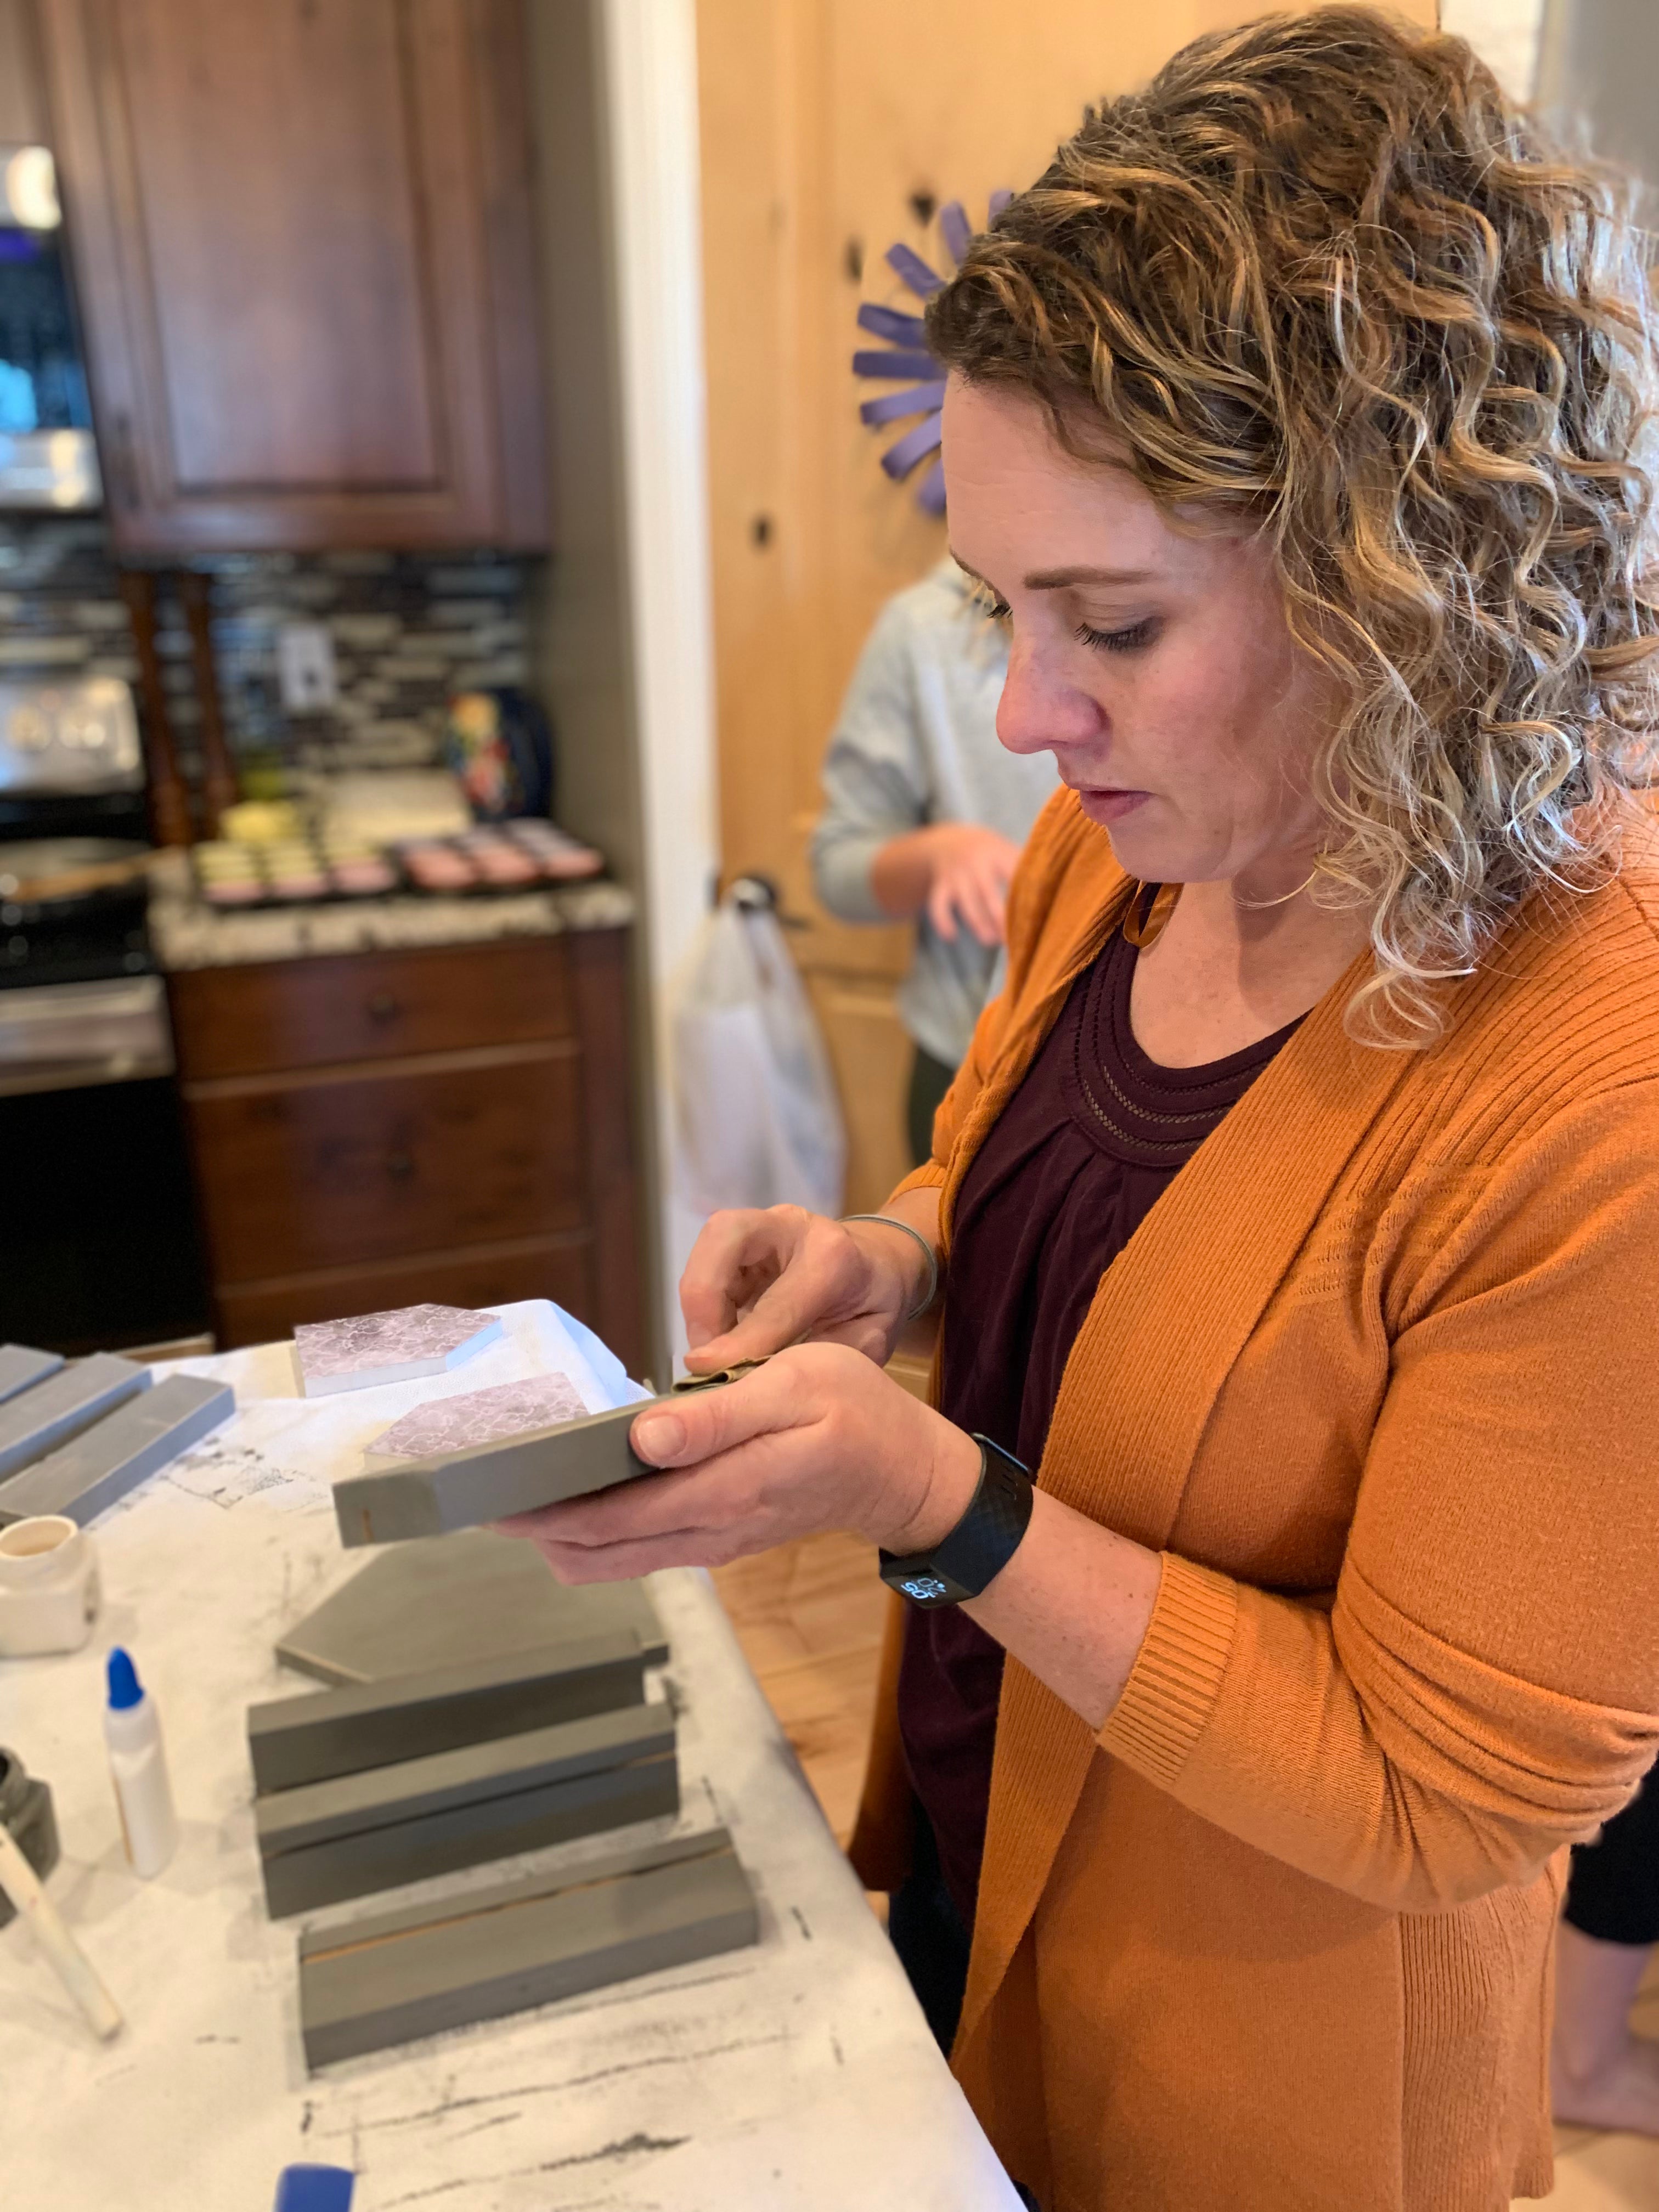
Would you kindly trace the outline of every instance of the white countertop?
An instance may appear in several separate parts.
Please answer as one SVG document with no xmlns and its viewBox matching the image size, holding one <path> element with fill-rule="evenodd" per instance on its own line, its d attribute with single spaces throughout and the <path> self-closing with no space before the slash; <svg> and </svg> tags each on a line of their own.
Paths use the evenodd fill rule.
<svg viewBox="0 0 1659 2212">
<path fill-rule="evenodd" d="M 407 895 L 236 911 L 211 909 L 198 896 L 185 855 L 167 854 L 154 869 L 148 921 L 157 963 L 164 972 L 380 950 L 488 942 L 507 938 L 624 927 L 635 917 L 633 896 L 615 882 L 587 881 L 529 891 L 465 896 Z"/>
<path fill-rule="evenodd" d="M 9 2212 L 264 2212 L 283 2166 L 304 2158 L 356 2168 L 355 2212 L 431 2204 L 439 2212 L 1017 2212 L 1017 2200 L 933 2044 L 900 1969 L 743 1657 L 708 1577 L 686 1570 L 653 1577 L 651 1587 L 672 1648 L 665 1687 L 681 1706 L 682 1831 L 726 1822 L 760 1901 L 759 1947 L 306 2075 L 297 2033 L 296 1930 L 386 1909 L 385 1896 L 273 1925 L 260 1897 L 244 1728 L 247 1704 L 308 1686 L 276 1665 L 271 1644 L 283 1628 L 362 1563 L 339 1549 L 327 1484 L 357 1466 L 362 1443 L 422 1399 L 541 1371 L 548 1308 L 503 1308 L 507 1338 L 453 1375 L 308 1403 L 298 1398 L 286 1346 L 181 1364 L 234 1382 L 241 1409 L 228 1425 L 94 1525 L 106 1595 L 91 1645 L 65 1658 L 0 1662 L 0 1740 L 52 1787 L 64 1853 L 49 1891 L 128 2016 L 118 2039 L 97 2046 L 21 1923 L 0 1933 L 0 2106 L 7 2119 L 3 2197 Z M 126 1870 L 100 1735 L 102 1656 L 113 1641 L 128 1643 L 161 1711 L 183 1830 L 177 1858 L 148 1885 Z M 611 1835 L 527 1856 L 507 1869 L 578 1864 L 617 1846 Z M 471 1887 L 503 1872 L 497 1865 L 396 1893 L 399 1901 Z M 656 1822 L 619 1833 L 641 1840 L 665 1830 Z"/>
</svg>

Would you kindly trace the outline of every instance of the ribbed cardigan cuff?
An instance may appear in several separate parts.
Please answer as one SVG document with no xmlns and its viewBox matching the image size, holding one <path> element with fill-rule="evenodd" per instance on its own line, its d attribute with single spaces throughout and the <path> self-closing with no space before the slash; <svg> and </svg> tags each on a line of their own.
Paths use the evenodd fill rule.
<svg viewBox="0 0 1659 2212">
<path fill-rule="evenodd" d="M 1234 1582 L 1166 1552 L 1151 1623 L 1125 1689 L 1097 1738 L 1100 1746 L 1163 1787 L 1172 1787 L 1214 1708 L 1231 1649 L 1237 1614 L 1237 1591 Z"/>
</svg>

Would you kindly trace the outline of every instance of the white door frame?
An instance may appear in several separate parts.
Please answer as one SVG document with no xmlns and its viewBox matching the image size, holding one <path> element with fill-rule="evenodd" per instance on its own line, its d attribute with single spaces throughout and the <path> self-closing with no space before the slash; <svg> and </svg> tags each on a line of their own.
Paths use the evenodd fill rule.
<svg viewBox="0 0 1659 2212">
<path fill-rule="evenodd" d="M 631 658 L 642 828 L 642 940 L 654 1032 L 654 1093 L 642 1103 L 658 1164 L 659 1218 L 653 1227 L 667 1340 L 678 1349 L 684 1342 L 674 1287 L 684 1256 L 684 1231 L 671 1221 L 673 1162 L 669 1010 L 672 988 L 706 914 L 719 866 L 714 631 L 707 473 L 696 0 L 598 0 L 605 142 L 615 267 Z"/>
</svg>

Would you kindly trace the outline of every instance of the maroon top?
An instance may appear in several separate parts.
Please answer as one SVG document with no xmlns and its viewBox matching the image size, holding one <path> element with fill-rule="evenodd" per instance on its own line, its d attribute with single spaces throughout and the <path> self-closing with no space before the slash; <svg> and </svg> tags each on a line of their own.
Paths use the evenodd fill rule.
<svg viewBox="0 0 1659 2212">
<path fill-rule="evenodd" d="M 1298 1026 L 1295 1022 L 1245 1050 L 1200 1067 L 1166 1069 L 1150 1060 L 1133 1039 L 1129 1018 L 1136 950 L 1118 933 L 1073 986 L 1058 1021 L 970 1166 L 957 1195 L 943 1327 L 941 1410 L 960 1427 L 987 1435 L 1033 1470 L 1038 1467 L 1066 1364 L 1101 1279 L 1171 1180 Z M 935 1831 L 944 1879 L 965 1923 L 971 1926 L 985 1835 L 1003 1649 L 957 1607 L 909 1610 L 899 1679 L 898 1716 L 911 1783 Z"/>
</svg>

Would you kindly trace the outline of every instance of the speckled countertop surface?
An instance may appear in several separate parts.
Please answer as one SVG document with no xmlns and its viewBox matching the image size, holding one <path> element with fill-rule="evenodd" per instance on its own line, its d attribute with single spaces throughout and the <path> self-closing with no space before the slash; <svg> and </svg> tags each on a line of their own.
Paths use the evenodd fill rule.
<svg viewBox="0 0 1659 2212">
<path fill-rule="evenodd" d="M 231 913 L 212 911 L 198 897 L 185 856 L 167 854 L 155 870 L 149 908 L 149 929 L 158 963 L 166 972 L 373 951 L 485 942 L 507 938 L 624 927 L 635 917 L 632 894 L 612 882 L 590 882 L 520 893 L 465 896 L 407 896 Z"/>
</svg>

